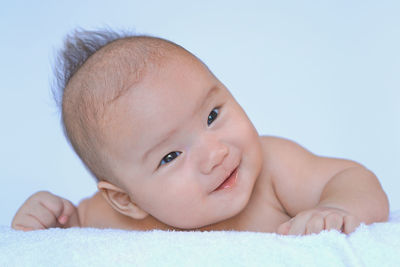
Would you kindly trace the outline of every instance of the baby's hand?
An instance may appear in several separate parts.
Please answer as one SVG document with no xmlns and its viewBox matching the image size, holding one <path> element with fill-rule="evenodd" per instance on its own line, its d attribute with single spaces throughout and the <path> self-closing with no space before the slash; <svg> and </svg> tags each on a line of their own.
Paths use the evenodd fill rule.
<svg viewBox="0 0 400 267">
<path fill-rule="evenodd" d="M 299 213 L 294 217 L 290 220 L 280 225 L 277 232 L 284 235 L 304 235 L 321 232 L 323 230 L 328 230 L 335 229 L 342 232 L 348 234 L 354 231 L 360 224 L 360 220 L 356 217 L 343 210 L 335 208 L 323 207 L 319 207 L 317 208 L 303 211 Z"/>
<path fill-rule="evenodd" d="M 79 226 L 79 221 L 76 207 L 69 201 L 45 191 L 41 191 L 28 198 L 15 215 L 11 225 L 13 229 L 26 231 L 60 227 L 64 228 L 66 227 Z"/>
</svg>

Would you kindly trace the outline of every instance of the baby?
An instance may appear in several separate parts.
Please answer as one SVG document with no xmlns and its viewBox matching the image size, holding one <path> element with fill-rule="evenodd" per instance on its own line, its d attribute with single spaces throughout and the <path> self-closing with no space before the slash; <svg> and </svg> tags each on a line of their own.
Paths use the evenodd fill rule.
<svg viewBox="0 0 400 267">
<path fill-rule="evenodd" d="M 108 31 L 77 31 L 66 39 L 65 47 L 61 54 L 59 73 L 59 85 L 62 97 L 62 119 L 66 135 L 78 155 L 97 180 L 98 193 L 74 207 L 69 201 L 48 192 L 37 192 L 25 202 L 14 217 L 12 224 L 13 229 L 30 230 L 57 227 L 90 227 L 140 230 L 161 229 L 232 230 L 266 232 L 295 235 L 318 233 L 323 230 L 335 229 L 350 234 L 362 222 L 368 224 L 387 220 L 389 210 L 387 198 L 374 174 L 356 162 L 342 159 L 322 157 L 313 154 L 294 142 L 276 137 L 259 135 L 244 111 L 228 90 L 198 58 L 177 44 L 160 38 L 122 34 Z"/>
</svg>

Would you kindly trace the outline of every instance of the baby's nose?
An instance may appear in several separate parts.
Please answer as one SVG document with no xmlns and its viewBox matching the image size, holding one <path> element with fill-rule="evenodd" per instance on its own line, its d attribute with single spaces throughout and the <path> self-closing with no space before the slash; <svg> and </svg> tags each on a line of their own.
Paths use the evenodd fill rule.
<svg viewBox="0 0 400 267">
<path fill-rule="evenodd" d="M 229 153 L 229 149 L 227 145 L 220 141 L 212 138 L 209 138 L 202 144 L 200 153 L 199 157 L 200 161 L 200 166 L 201 170 L 204 174 L 208 174 L 211 173 L 214 168 L 222 164 L 225 158 Z"/>
</svg>

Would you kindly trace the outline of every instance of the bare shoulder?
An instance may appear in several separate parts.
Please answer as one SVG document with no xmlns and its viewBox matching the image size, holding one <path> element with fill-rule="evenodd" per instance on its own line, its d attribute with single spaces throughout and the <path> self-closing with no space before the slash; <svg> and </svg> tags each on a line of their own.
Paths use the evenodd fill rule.
<svg viewBox="0 0 400 267">
<path fill-rule="evenodd" d="M 271 178 L 272 185 L 276 193 L 277 197 L 288 214 L 293 216 L 302 210 L 305 210 L 315 206 L 318 202 L 320 197 L 320 193 L 331 177 L 344 169 L 361 165 L 349 160 L 318 156 L 308 150 L 297 143 L 288 139 L 270 136 L 261 136 L 261 140 L 264 156 L 264 165 Z"/>
<path fill-rule="evenodd" d="M 260 136 L 261 141 L 263 148 L 267 149 L 270 151 L 286 153 L 290 150 L 291 152 L 295 151 L 304 152 L 306 150 L 297 143 L 291 140 L 285 138 L 273 136 Z"/>
<path fill-rule="evenodd" d="M 79 203 L 78 208 L 77 206 L 80 221 L 81 227 L 96 227 L 93 223 L 93 214 L 97 213 L 98 210 L 102 209 L 105 203 L 104 203 L 103 199 L 100 194 L 100 192 L 97 192 L 92 196 L 84 199 Z"/>
<path fill-rule="evenodd" d="M 350 160 L 344 159 L 321 156 L 316 155 L 298 143 L 294 141 L 284 138 L 272 136 L 260 136 L 264 156 L 266 161 L 265 163 L 269 165 L 271 171 L 275 170 L 280 172 L 289 171 L 300 171 L 305 168 L 314 168 L 307 171 L 315 171 L 319 168 L 330 169 L 333 173 L 339 169 L 360 166 L 360 164 Z M 308 170 L 306 169 L 302 171 Z"/>
<path fill-rule="evenodd" d="M 81 227 L 109 228 L 122 228 L 122 225 L 120 225 L 120 215 L 115 211 L 112 208 L 107 202 L 102 195 L 98 190 L 94 195 L 81 201 L 78 207 L 78 212 L 80 220 Z"/>
<path fill-rule="evenodd" d="M 293 164 L 303 164 L 315 160 L 316 156 L 312 153 L 297 143 L 288 139 L 272 136 L 260 136 L 264 156 L 265 160 L 264 164 L 265 163 L 271 171 L 285 171 L 280 168 L 287 167 L 288 165 L 293 166 Z"/>
</svg>

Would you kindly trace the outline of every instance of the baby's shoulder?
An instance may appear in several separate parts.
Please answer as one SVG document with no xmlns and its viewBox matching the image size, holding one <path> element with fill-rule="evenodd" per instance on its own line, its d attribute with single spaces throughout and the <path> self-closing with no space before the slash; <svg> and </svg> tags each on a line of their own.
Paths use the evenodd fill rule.
<svg viewBox="0 0 400 267">
<path fill-rule="evenodd" d="M 316 155 L 307 150 L 297 143 L 288 139 L 274 136 L 260 136 L 260 139 L 262 148 L 263 158 L 264 174 L 268 174 L 274 181 L 274 178 L 281 180 L 285 177 L 290 178 L 299 173 L 299 171 L 306 169 L 312 169 L 312 165 L 315 164 Z"/>
<path fill-rule="evenodd" d="M 270 145 L 274 146 L 283 145 L 286 143 L 291 143 L 294 141 L 291 141 L 288 139 L 276 136 L 260 135 L 262 136 L 259 136 L 261 142 L 263 146 L 266 145 Z"/>
<path fill-rule="evenodd" d="M 280 155 L 288 154 L 289 155 L 310 154 L 311 156 L 311 153 L 297 143 L 291 140 L 285 138 L 274 136 L 260 136 L 260 139 L 263 153 L 270 156 L 274 156 L 274 158 L 279 158 Z"/>
</svg>

